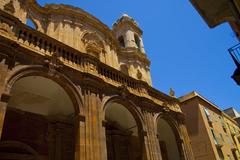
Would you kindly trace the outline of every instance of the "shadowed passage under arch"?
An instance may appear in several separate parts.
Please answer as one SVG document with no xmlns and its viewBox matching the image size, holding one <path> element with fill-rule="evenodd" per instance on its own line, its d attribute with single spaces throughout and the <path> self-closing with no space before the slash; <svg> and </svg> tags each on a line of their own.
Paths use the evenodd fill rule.
<svg viewBox="0 0 240 160">
<path fill-rule="evenodd" d="M 4 122 L 3 131 L 1 141 L 17 141 L 31 146 L 39 155 L 44 160 L 48 160 L 57 159 L 61 160 L 74 159 L 75 145 L 74 139 L 75 135 L 74 128 L 74 120 L 75 110 L 71 99 L 66 91 L 57 83 L 50 79 L 40 76 L 27 76 L 21 78 L 14 83 L 11 89 L 11 97 L 8 104 Z"/>
<path fill-rule="evenodd" d="M 159 141 L 162 158 L 165 160 L 179 160 L 181 159 L 180 156 L 177 142 L 177 138 L 174 132 L 174 131 L 168 122 L 164 119 L 160 117 L 159 117 L 157 121 L 157 129 L 158 139 Z"/>
<path fill-rule="evenodd" d="M 114 103 L 109 103 L 106 107 L 105 113 L 106 127 L 106 136 L 107 152 L 108 160 L 115 160 L 126 159 L 130 160 L 141 159 L 142 155 L 141 148 L 141 143 L 139 131 L 140 130 L 135 118 L 127 108 L 121 104 L 113 102 Z"/>
</svg>

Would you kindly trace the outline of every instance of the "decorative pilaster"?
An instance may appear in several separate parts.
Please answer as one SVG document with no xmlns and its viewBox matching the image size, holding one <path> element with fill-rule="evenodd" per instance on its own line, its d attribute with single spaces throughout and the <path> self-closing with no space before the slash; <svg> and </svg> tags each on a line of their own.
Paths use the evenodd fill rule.
<svg viewBox="0 0 240 160">
<path fill-rule="evenodd" d="M 177 117 L 179 128 L 180 133 L 182 137 L 183 138 L 179 141 L 177 142 L 181 144 L 183 152 L 184 160 L 194 160 L 194 157 L 190 142 L 190 141 L 187 131 L 185 124 L 185 118 L 183 114 L 179 115 Z"/>
<path fill-rule="evenodd" d="M 101 101 L 98 94 L 97 93 L 93 93 L 92 91 L 88 89 L 84 89 L 83 94 L 84 98 L 83 99 L 83 103 L 85 110 L 84 117 L 85 115 L 85 120 L 81 120 L 79 124 L 79 131 L 80 149 L 80 159 L 93 160 L 106 160 L 107 158 L 105 146 L 104 132 L 104 128 L 102 125 L 102 120 L 103 122 L 102 116 L 101 107 Z"/>
<path fill-rule="evenodd" d="M 0 106 L 0 140 L 1 138 L 3 127 L 4 121 L 7 108 L 7 101 L 9 100 L 4 100 L 3 96 L 4 97 L 6 97 L 2 95 L 1 97 Z M 9 99 L 8 97 L 7 99 Z"/>
<path fill-rule="evenodd" d="M 5 81 L 7 74 L 8 70 L 8 66 L 5 64 L 5 60 L 7 59 L 2 59 L 2 63 L 1 61 L 0 63 L 0 139 L 1 137 L 4 121 L 5 115 L 7 107 L 7 104 L 10 98 L 10 95 L 6 94 L 4 94 L 5 86 L 6 86 Z M 0 56 L 0 62 L 1 60 L 1 58 Z"/>
<path fill-rule="evenodd" d="M 146 135 L 144 135 L 144 139 L 146 156 L 145 155 L 146 160 L 162 160 L 161 155 L 159 143 L 157 137 L 156 130 L 157 130 L 155 126 L 154 119 L 154 118 L 153 114 L 146 111 L 143 111 L 143 114 L 144 120 L 146 124 Z"/>
</svg>

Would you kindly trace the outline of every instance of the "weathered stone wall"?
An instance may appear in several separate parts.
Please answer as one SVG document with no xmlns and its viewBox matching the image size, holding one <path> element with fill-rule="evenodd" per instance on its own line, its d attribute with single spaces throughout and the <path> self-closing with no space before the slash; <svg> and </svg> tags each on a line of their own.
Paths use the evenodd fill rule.
<svg viewBox="0 0 240 160">
<path fill-rule="evenodd" d="M 0 25 L 0 72 L 0 92 L 1 96 L 0 133 L 4 122 L 4 118 L 7 105 L 13 85 L 17 80 L 27 76 L 42 76 L 50 79 L 56 82 L 64 89 L 71 99 L 74 106 L 75 112 L 73 115 L 75 136 L 72 137 L 75 143 L 75 160 L 107 160 L 107 154 L 106 136 L 105 119 L 105 112 L 104 108 L 110 100 L 115 99 L 130 111 L 136 120 L 139 131 L 140 146 L 143 160 L 160 160 L 161 156 L 160 149 L 157 137 L 154 115 L 164 112 L 168 112 L 168 115 L 174 117 L 177 124 L 179 123 L 176 115 L 182 115 L 177 99 L 169 96 L 156 90 L 145 83 L 132 78 L 120 72 L 109 65 L 98 60 L 96 56 L 99 51 L 103 51 L 100 46 L 106 47 L 105 43 L 109 44 L 109 48 L 115 49 L 115 45 L 110 33 L 104 33 L 99 30 L 96 31 L 93 26 L 84 24 L 88 31 L 83 34 L 84 40 L 83 42 L 89 46 L 86 48 L 92 56 L 80 52 L 73 48 L 78 46 L 67 41 L 72 41 L 73 36 L 64 36 L 64 43 L 57 41 L 46 34 L 51 27 L 55 27 L 56 24 L 47 25 L 46 17 L 37 16 L 32 12 L 29 16 L 36 24 L 42 26 L 37 28 L 40 32 L 33 30 L 21 23 L 11 15 L 11 11 L 7 11 L 9 14 L 1 10 Z M 57 26 L 61 28 L 61 32 L 68 30 L 72 35 L 71 25 L 76 26 L 72 24 L 73 21 L 68 18 L 72 16 L 67 16 L 62 19 L 68 20 L 64 26 L 61 21 Z M 189 143 L 184 143 L 179 147 L 186 152 L 191 152 L 191 148 L 183 147 Z M 113 59 L 119 57 L 113 55 L 108 61 L 120 65 Z M 36 7 L 34 3 L 31 3 L 33 8 L 41 13 L 42 8 Z M 184 155 L 182 159 L 191 160 L 194 157 Z M 178 134 L 187 136 L 186 132 L 182 132 L 177 129 Z M 57 32 L 53 32 L 56 39 L 60 38 Z M 98 24 L 98 20 L 91 19 Z M 38 23 L 40 18 L 43 23 Z M 67 30 L 60 27 L 67 27 Z M 95 30 L 94 34 L 91 30 Z M 71 40 L 67 39 L 71 37 Z"/>
</svg>

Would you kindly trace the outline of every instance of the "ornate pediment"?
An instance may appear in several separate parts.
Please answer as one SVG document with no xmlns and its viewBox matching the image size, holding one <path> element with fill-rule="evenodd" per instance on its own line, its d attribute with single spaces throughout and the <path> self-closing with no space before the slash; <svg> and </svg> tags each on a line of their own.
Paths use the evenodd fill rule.
<svg viewBox="0 0 240 160">
<path fill-rule="evenodd" d="M 96 32 L 87 32 L 87 34 L 86 32 L 82 38 L 82 42 L 84 43 L 85 47 L 85 48 L 87 52 L 88 53 L 98 58 L 101 53 L 104 53 L 104 46 L 103 42 L 99 36 Z"/>
</svg>

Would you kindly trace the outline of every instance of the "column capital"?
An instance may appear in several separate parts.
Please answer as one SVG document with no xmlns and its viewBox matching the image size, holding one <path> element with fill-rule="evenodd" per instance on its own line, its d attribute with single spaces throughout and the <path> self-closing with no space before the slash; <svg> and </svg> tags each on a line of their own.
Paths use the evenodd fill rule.
<svg viewBox="0 0 240 160">
<path fill-rule="evenodd" d="M 85 116 L 81 115 L 77 115 L 79 116 L 77 117 L 80 122 L 85 122 L 86 120 Z"/>
</svg>

